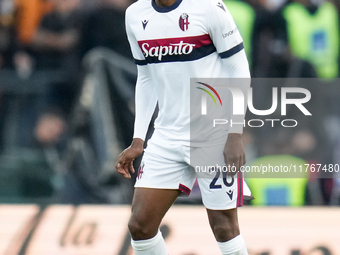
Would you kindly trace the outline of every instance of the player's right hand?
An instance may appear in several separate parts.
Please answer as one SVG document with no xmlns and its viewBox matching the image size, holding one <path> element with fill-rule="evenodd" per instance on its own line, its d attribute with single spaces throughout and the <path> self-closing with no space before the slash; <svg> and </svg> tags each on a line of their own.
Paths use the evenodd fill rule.
<svg viewBox="0 0 340 255">
<path fill-rule="evenodd" d="M 116 163 L 116 170 L 126 178 L 131 178 L 130 172 L 135 174 L 135 171 L 133 167 L 133 161 L 144 152 L 143 151 L 144 142 L 142 139 L 138 138 L 134 138 L 130 146 L 127 148 L 120 154 Z"/>
</svg>

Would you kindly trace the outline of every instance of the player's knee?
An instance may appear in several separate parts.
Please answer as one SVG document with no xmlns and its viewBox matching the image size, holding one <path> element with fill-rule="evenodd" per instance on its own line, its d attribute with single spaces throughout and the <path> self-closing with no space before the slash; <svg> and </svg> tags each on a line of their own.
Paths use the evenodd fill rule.
<svg viewBox="0 0 340 255">
<path fill-rule="evenodd" d="M 137 220 L 133 218 L 131 218 L 128 223 L 128 228 L 133 239 L 136 239 L 133 237 L 137 236 L 141 236 L 139 235 L 143 234 L 143 229 L 144 229 L 142 224 Z"/>
<path fill-rule="evenodd" d="M 238 228 L 237 224 L 229 224 L 217 223 L 212 226 L 212 229 L 215 236 L 216 240 L 220 242 L 224 242 L 230 240 L 240 234 L 239 227 Z"/>
<path fill-rule="evenodd" d="M 157 229 L 155 230 L 154 230 L 144 221 L 139 220 L 135 218 L 130 218 L 128 225 L 128 228 L 130 232 L 132 239 L 137 240 L 143 240 L 151 238 L 155 235 L 154 231 L 155 232 L 157 233 Z"/>
</svg>

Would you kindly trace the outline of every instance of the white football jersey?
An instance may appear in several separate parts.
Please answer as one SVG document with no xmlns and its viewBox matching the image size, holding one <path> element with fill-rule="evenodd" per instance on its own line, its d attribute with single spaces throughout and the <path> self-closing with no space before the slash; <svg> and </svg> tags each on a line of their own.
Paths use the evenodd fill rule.
<svg viewBox="0 0 340 255">
<path fill-rule="evenodd" d="M 159 114 L 155 122 L 155 131 L 159 136 L 176 143 L 190 144 L 190 78 L 228 78 L 228 74 L 221 58 L 227 58 L 235 54 L 243 49 L 243 42 L 230 13 L 221 0 L 177 0 L 171 7 L 158 7 L 153 0 L 139 0 L 128 8 L 126 12 L 126 29 L 134 59 L 137 65 L 147 65 L 158 98 Z"/>
</svg>

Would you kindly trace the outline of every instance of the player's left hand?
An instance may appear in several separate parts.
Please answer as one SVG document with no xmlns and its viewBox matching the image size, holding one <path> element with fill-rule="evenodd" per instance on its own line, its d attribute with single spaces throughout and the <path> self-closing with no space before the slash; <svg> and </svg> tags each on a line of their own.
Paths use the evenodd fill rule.
<svg viewBox="0 0 340 255">
<path fill-rule="evenodd" d="M 229 171 L 227 175 L 232 176 L 239 172 L 242 165 L 243 166 L 246 162 L 246 158 L 245 151 L 242 139 L 242 134 L 232 133 L 231 132 L 228 136 L 227 142 L 226 142 L 223 154 L 224 154 L 225 164 L 226 162 L 227 167 L 234 170 L 235 171 Z"/>
<path fill-rule="evenodd" d="M 116 163 L 116 170 L 126 178 L 131 178 L 131 174 L 129 173 L 135 173 L 135 171 L 133 167 L 133 161 L 139 156 L 143 153 L 143 146 L 144 142 L 143 140 L 138 138 L 134 138 L 133 141 L 129 147 L 127 148 L 120 154 Z"/>
</svg>

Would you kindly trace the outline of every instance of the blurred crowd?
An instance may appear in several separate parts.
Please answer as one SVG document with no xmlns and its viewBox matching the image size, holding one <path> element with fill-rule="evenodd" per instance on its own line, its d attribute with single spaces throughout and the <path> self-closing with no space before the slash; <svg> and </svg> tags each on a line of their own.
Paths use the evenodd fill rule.
<svg viewBox="0 0 340 255">
<path fill-rule="evenodd" d="M 136 73 L 125 31 L 125 10 L 135 0 L 0 0 L 0 202 L 74 203 L 130 203 L 134 183 L 123 179 L 114 172 L 114 163 L 119 151 L 129 144 L 132 137 L 134 114 L 134 90 Z M 313 120 L 307 121 L 294 130 L 274 129 L 246 129 L 244 137 L 249 163 L 273 155 L 288 155 L 298 157 L 308 163 L 340 164 L 340 104 L 336 98 L 338 91 L 336 87 L 339 75 L 340 25 L 340 2 L 317 0 L 224 0 L 234 19 L 243 38 L 253 77 L 262 81 L 269 78 L 317 78 L 325 88 L 317 93 L 319 97 L 313 106 Z M 330 176 L 308 176 L 306 183 L 301 183 L 302 197 L 300 204 L 285 201 L 287 205 L 313 204 L 318 205 L 338 205 L 340 201 L 340 173 Z M 252 87 L 257 88 L 254 104 L 261 109 L 268 107 L 268 82 L 255 82 Z M 195 193 L 191 202 L 196 204 Z M 267 185 L 261 182 L 253 185 Z M 135 169 L 140 163 L 136 160 Z"/>
</svg>

